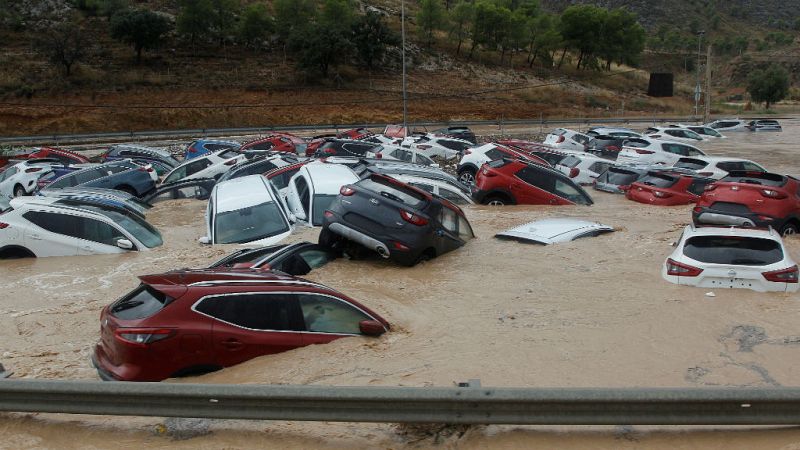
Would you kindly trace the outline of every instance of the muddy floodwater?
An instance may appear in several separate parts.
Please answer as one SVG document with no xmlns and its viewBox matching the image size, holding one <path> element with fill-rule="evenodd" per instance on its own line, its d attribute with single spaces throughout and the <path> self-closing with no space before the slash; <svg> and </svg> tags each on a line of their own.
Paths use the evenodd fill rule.
<svg viewBox="0 0 800 450">
<path fill-rule="evenodd" d="M 470 207 L 465 209 L 478 237 L 463 248 L 412 268 L 396 267 L 385 262 L 339 260 L 306 276 L 358 299 L 390 321 L 394 329 L 380 338 L 351 338 L 256 359 L 219 372 L 167 382 L 311 384 L 370 386 L 448 386 L 470 379 L 480 379 L 484 386 L 547 387 L 609 387 L 800 386 L 800 295 L 714 289 L 715 297 L 705 295 L 710 290 L 672 285 L 661 279 L 660 268 L 684 226 L 690 222 L 690 206 L 652 207 L 590 190 L 597 204 L 590 207 Z M 800 428 L 559 427 L 490 426 L 455 429 L 413 428 L 387 424 L 357 424 L 214 420 L 196 421 L 41 414 L 0 414 L 0 449 L 123 448 L 425 448 L 626 448 L 800 449 Z M 160 203 L 147 216 L 163 233 L 165 245 L 153 251 L 110 256 L 89 256 L 0 261 L 0 361 L 19 378 L 98 380 L 89 357 L 98 335 L 100 309 L 138 284 L 137 275 L 204 265 L 237 248 L 233 246 L 200 246 L 195 240 L 204 233 L 202 219 L 205 202 Z M 744 157 L 760 163 L 772 171 L 800 176 L 800 120 L 783 120 L 783 133 L 729 132 L 727 139 L 701 145 L 709 154 Z M 553 246 L 528 245 L 493 239 L 496 232 L 533 220 L 549 217 L 571 217 L 595 220 L 617 228 L 614 233 Z M 318 230 L 303 228 L 288 241 L 316 240 Z M 800 261 L 800 237 L 786 239 L 792 258 Z"/>
</svg>

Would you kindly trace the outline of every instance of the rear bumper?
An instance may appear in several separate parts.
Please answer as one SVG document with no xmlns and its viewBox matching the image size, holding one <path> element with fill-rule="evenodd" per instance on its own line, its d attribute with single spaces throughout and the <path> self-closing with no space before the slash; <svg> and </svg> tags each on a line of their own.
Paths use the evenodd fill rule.
<svg viewBox="0 0 800 450">
<path fill-rule="evenodd" d="M 380 241 L 366 234 L 347 226 L 337 222 L 334 222 L 327 226 L 329 230 L 349 240 L 357 243 L 367 248 L 376 252 L 384 258 L 388 258 L 391 256 L 388 247 Z"/>
<path fill-rule="evenodd" d="M 96 348 L 95 351 L 91 356 L 91 361 L 93 365 L 97 371 L 99 377 L 104 381 L 122 381 L 114 376 L 112 372 L 104 368 L 98 360 L 97 355 L 98 350 Z"/>
</svg>

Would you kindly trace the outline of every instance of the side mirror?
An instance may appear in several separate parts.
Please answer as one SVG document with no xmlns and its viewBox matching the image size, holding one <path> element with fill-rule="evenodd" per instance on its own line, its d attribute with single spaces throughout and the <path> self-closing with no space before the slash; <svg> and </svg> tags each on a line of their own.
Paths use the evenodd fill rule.
<svg viewBox="0 0 800 450">
<path fill-rule="evenodd" d="M 116 242 L 117 247 L 121 248 L 122 249 L 129 250 L 133 249 L 133 244 L 130 240 L 126 239 L 118 239 Z"/>
<path fill-rule="evenodd" d="M 359 322 L 359 328 L 360 332 L 364 335 L 371 336 L 379 336 L 386 332 L 386 329 L 383 324 L 377 321 L 373 320 L 364 320 Z"/>
<path fill-rule="evenodd" d="M 198 239 L 198 242 L 201 244 L 207 245 L 211 243 L 211 241 L 209 237 L 207 236 L 203 236 Z"/>
</svg>

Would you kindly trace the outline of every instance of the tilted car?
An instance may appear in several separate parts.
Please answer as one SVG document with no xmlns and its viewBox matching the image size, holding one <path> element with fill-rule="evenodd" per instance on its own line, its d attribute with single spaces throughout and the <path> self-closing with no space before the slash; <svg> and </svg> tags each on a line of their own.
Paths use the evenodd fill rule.
<svg viewBox="0 0 800 450">
<path fill-rule="evenodd" d="M 749 122 L 745 127 L 750 131 L 782 131 L 782 128 L 780 124 L 777 120 L 767 119 L 763 119 L 759 120 L 754 120 Z"/>
<path fill-rule="evenodd" d="M 195 178 L 191 179 L 183 180 L 167 184 L 162 184 L 151 193 L 143 198 L 142 201 L 150 206 L 154 205 L 163 201 L 183 199 L 188 199 L 207 200 L 210 196 L 212 190 L 217 181 L 212 178 Z"/>
<path fill-rule="evenodd" d="M 313 157 L 320 158 L 334 156 L 365 157 L 371 157 L 379 146 L 378 144 L 368 142 L 360 140 L 346 139 L 335 139 L 327 138 L 317 147 Z"/>
<path fill-rule="evenodd" d="M 159 232 L 138 215 L 121 208 L 65 198 L 38 197 L 12 199 L 10 209 L 0 214 L 0 258 L 65 256 L 116 253 L 147 250 L 162 245 L 162 239 Z"/>
<path fill-rule="evenodd" d="M 276 154 L 266 155 L 249 159 L 242 160 L 232 167 L 219 178 L 220 182 L 236 178 L 250 175 L 263 174 L 275 169 L 297 163 L 298 159 L 295 155 L 287 153 L 274 153 Z"/>
<path fill-rule="evenodd" d="M 161 184 L 167 184 L 186 179 L 203 178 L 211 178 L 218 179 L 224 175 L 232 167 L 246 159 L 245 155 L 234 150 L 229 149 L 197 157 L 183 163 L 167 174 Z"/>
<path fill-rule="evenodd" d="M 43 176 L 52 172 L 52 164 L 60 164 L 60 162 L 54 159 L 30 159 L 15 164 L 6 168 L 0 172 L 0 197 L 7 199 L 32 194 L 38 187 L 38 180 Z"/>
<path fill-rule="evenodd" d="M 473 204 L 474 202 L 471 197 L 471 190 L 461 183 L 430 177 L 417 176 L 408 174 L 389 174 L 387 175 L 400 181 L 446 199 L 457 205 Z"/>
<path fill-rule="evenodd" d="M 476 136 L 472 130 L 465 126 L 452 126 L 435 130 L 431 134 L 438 136 L 450 137 L 470 142 L 473 146 L 477 144 Z"/>
<path fill-rule="evenodd" d="M 598 176 L 593 184 L 594 189 L 601 191 L 618 194 L 624 194 L 630 188 L 631 184 L 647 174 L 650 170 L 650 166 L 612 166 Z"/>
<path fill-rule="evenodd" d="M 205 270 L 219 270 L 217 269 L 248 271 L 258 271 L 277 270 L 295 276 L 305 275 L 314 269 L 318 268 L 339 257 L 340 252 L 325 246 L 308 242 L 278 245 L 256 248 L 243 249 L 233 253 L 209 265 Z"/>
<path fill-rule="evenodd" d="M 651 127 L 645 130 L 645 134 L 649 137 L 655 139 L 665 140 L 695 144 L 703 142 L 704 138 L 697 133 L 686 128 L 676 127 Z"/>
<path fill-rule="evenodd" d="M 735 131 L 746 131 L 747 122 L 743 120 L 739 119 L 719 119 L 705 125 L 716 130 L 720 132 Z"/>
<path fill-rule="evenodd" d="M 412 266 L 421 261 L 431 259 L 458 248 L 474 237 L 473 231 L 462 210 L 451 202 L 384 175 L 373 174 L 356 183 L 342 187 L 339 195 L 324 214 L 323 228 L 319 238 L 319 244 L 339 248 L 355 244 L 404 266 Z"/>
<path fill-rule="evenodd" d="M 58 148 L 50 147 L 41 147 L 26 155 L 26 159 L 37 159 L 44 158 L 57 159 L 62 165 L 75 164 L 83 164 L 91 162 L 88 158 L 78 153 Z"/>
<path fill-rule="evenodd" d="M 293 228 L 280 196 L 274 186 L 263 175 L 252 175 L 218 183 L 212 190 L 205 216 L 207 235 L 200 238 L 200 242 L 206 244 L 233 244 L 272 245 L 288 237 Z"/>
<path fill-rule="evenodd" d="M 466 149 L 474 145 L 472 142 L 460 139 L 430 135 L 418 137 L 410 146 L 429 158 L 452 159 L 457 157 L 463 153 Z"/>
<path fill-rule="evenodd" d="M 614 228 L 600 223 L 568 218 L 548 218 L 527 223 L 496 234 L 496 238 L 501 239 L 535 243 L 546 245 L 568 242 L 578 239 L 597 236 L 604 233 L 614 232 Z"/>
<path fill-rule="evenodd" d="M 695 147 L 685 143 L 658 140 L 650 137 L 632 138 L 625 141 L 622 148 L 619 153 L 617 160 L 618 164 L 632 164 L 647 165 L 662 164 L 668 166 L 672 166 L 682 157 L 705 156 L 705 153 Z"/>
<path fill-rule="evenodd" d="M 290 180 L 286 192 L 286 204 L 298 221 L 310 226 L 321 226 L 323 221 L 323 214 L 329 207 L 339 193 L 342 186 L 357 182 L 360 178 L 349 168 L 342 165 L 313 162 L 302 166 L 299 170 Z"/>
<path fill-rule="evenodd" d="M 133 195 L 119 190 L 111 189 L 83 187 L 75 187 L 73 188 L 66 188 L 40 191 L 39 195 L 46 197 L 51 197 L 75 200 L 87 199 L 96 200 L 100 199 L 105 200 L 108 204 L 126 209 L 133 212 L 139 216 L 144 217 L 146 212 L 152 206 L 144 200 Z"/>
<path fill-rule="evenodd" d="M 278 152 L 289 153 L 297 155 L 305 155 L 307 142 L 305 140 L 297 136 L 287 133 L 272 133 L 274 134 L 242 144 L 238 151 L 242 153 L 253 155 L 258 153 L 267 152 Z"/>
<path fill-rule="evenodd" d="M 236 365 L 256 357 L 278 353 L 313 344 L 324 344 L 340 338 L 354 336 L 379 336 L 390 329 L 389 323 L 364 305 L 339 292 L 320 284 L 274 272 L 254 273 L 190 271 L 174 271 L 166 273 L 139 277 L 141 284 L 123 297 L 103 309 L 100 318 L 100 338 L 92 355 L 92 361 L 102 379 L 120 381 L 159 381 L 171 377 L 202 373 Z"/>
<path fill-rule="evenodd" d="M 99 161 L 106 162 L 129 159 L 158 160 L 173 168 L 181 164 L 169 151 L 159 148 L 149 147 L 136 144 L 117 144 L 112 146 L 104 153 L 99 156 Z"/>
<path fill-rule="evenodd" d="M 374 150 L 375 157 L 379 159 L 392 160 L 397 160 L 409 163 L 417 164 L 426 166 L 439 167 L 439 165 L 421 151 L 415 148 L 405 148 L 397 145 L 387 144 L 383 144 Z"/>
<path fill-rule="evenodd" d="M 588 145 L 586 152 L 611 160 L 616 160 L 623 145 L 624 141 L 628 139 L 627 137 L 615 137 L 608 135 L 598 134 L 592 138 Z"/>
<path fill-rule="evenodd" d="M 305 165 L 311 162 L 313 160 L 305 160 L 307 161 L 302 161 L 279 168 L 274 169 L 265 173 L 264 175 L 277 190 L 280 194 L 285 196 L 289 184 L 289 180 Z"/>
<path fill-rule="evenodd" d="M 695 224 L 731 225 L 754 227 L 773 227 L 783 236 L 797 234 L 800 229 L 800 180 L 794 177 L 766 172 L 742 172 L 732 171 L 724 178 L 708 185 L 693 210 L 692 218 Z"/>
<path fill-rule="evenodd" d="M 209 153 L 213 153 L 224 150 L 231 150 L 238 151 L 241 146 L 240 142 L 222 140 L 198 139 L 188 145 L 184 153 L 184 161 L 186 161 Z"/>
<path fill-rule="evenodd" d="M 751 161 L 739 158 L 707 156 L 697 156 L 693 157 L 681 157 L 674 165 L 675 168 L 686 169 L 694 171 L 699 175 L 715 179 L 720 179 L 725 177 L 732 171 L 741 171 L 764 172 L 768 171 L 761 166 Z"/>
<path fill-rule="evenodd" d="M 563 173 L 580 185 L 589 185 L 593 183 L 596 178 L 608 168 L 614 165 L 614 162 L 608 160 L 588 153 L 582 154 L 577 153 L 566 156 L 554 167 Z"/>
<path fill-rule="evenodd" d="M 591 137 L 573 130 L 562 128 L 557 128 L 547 135 L 544 143 L 560 150 L 566 150 L 583 152 L 587 150 Z"/>
<path fill-rule="evenodd" d="M 697 202 L 707 186 L 715 180 L 708 178 L 667 170 L 653 170 L 630 185 L 625 194 L 628 199 L 641 203 L 660 206 L 672 206 Z"/>
<path fill-rule="evenodd" d="M 599 127 L 593 127 L 589 129 L 585 134 L 591 137 L 595 138 L 600 135 L 604 135 L 609 136 L 614 138 L 618 138 L 625 139 L 635 137 L 642 137 L 642 134 L 634 131 L 628 128 L 618 127 L 609 127 L 601 126 Z"/>
<path fill-rule="evenodd" d="M 50 190 L 71 187 L 95 187 L 120 190 L 138 197 L 142 197 L 154 189 L 157 178 L 155 170 L 150 165 L 142 166 L 130 160 L 118 160 L 78 170 L 64 175 L 47 185 L 44 189 Z"/>
<path fill-rule="evenodd" d="M 476 203 L 495 205 L 532 204 L 537 205 L 589 205 L 593 204 L 591 197 L 578 185 L 558 170 L 525 161 L 506 159 L 492 161 L 483 165 L 477 176 L 476 183 L 473 192 L 473 198 Z"/>
<path fill-rule="evenodd" d="M 475 183 L 475 177 L 478 171 L 484 163 L 495 160 L 507 158 L 529 161 L 547 166 L 550 164 L 545 160 L 528 152 L 517 150 L 507 146 L 494 143 L 488 143 L 481 146 L 472 148 L 464 151 L 457 167 L 457 173 L 460 181 L 466 185 L 471 185 Z"/>
<path fill-rule="evenodd" d="M 762 292 L 796 292 L 798 288 L 798 266 L 790 257 L 778 233 L 771 229 L 746 229 L 730 227 L 701 227 L 687 226 L 675 246 L 675 250 L 667 259 L 662 270 L 662 277 L 672 283 L 691 286 L 716 289 L 742 288 Z"/>
</svg>

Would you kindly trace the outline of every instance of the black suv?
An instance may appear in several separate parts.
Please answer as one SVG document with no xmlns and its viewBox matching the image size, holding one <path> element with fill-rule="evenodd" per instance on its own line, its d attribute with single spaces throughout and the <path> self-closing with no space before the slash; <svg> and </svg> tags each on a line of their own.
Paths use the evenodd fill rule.
<svg viewBox="0 0 800 450">
<path fill-rule="evenodd" d="M 318 158 L 334 156 L 365 157 L 369 151 L 374 153 L 376 148 L 380 145 L 359 140 L 341 139 L 331 139 L 329 138 L 317 148 L 314 157 Z"/>
<path fill-rule="evenodd" d="M 462 210 L 453 203 L 384 175 L 373 174 L 354 184 L 342 186 L 339 195 L 324 214 L 323 227 L 319 239 L 320 245 L 345 248 L 351 244 L 358 244 L 401 265 L 411 266 L 463 246 L 468 240 L 474 237 L 473 231 Z"/>
<path fill-rule="evenodd" d="M 433 132 L 435 135 L 446 136 L 460 139 L 468 141 L 473 144 L 477 144 L 476 136 L 475 136 L 474 132 L 467 127 L 463 126 L 453 126 L 436 130 Z"/>
</svg>

